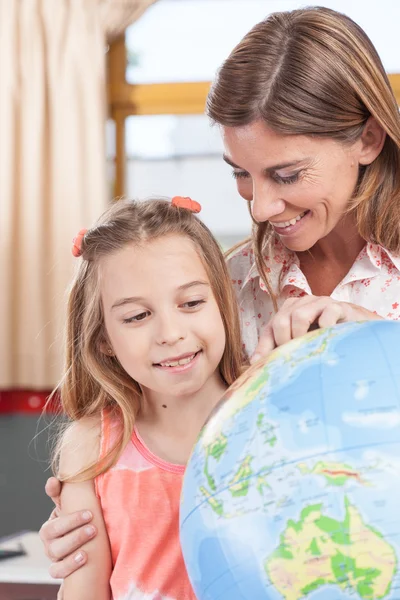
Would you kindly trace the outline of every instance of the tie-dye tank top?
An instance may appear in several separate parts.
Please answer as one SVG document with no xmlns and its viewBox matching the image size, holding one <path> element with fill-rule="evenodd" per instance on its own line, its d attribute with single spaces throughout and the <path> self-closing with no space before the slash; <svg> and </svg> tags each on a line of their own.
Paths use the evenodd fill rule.
<svg viewBox="0 0 400 600">
<path fill-rule="evenodd" d="M 169 463 L 155 456 L 145 445 L 139 434 L 135 430 L 129 443 L 115 465 L 105 473 L 97 477 L 95 481 L 97 495 L 100 500 L 111 547 L 113 567 L 110 583 L 114 600 L 195 600 L 195 596 L 189 581 L 182 557 L 179 541 L 179 508 L 184 466 Z M 120 425 L 115 419 L 111 419 L 109 413 L 103 412 L 100 456 L 103 457 L 120 434 Z"/>
</svg>

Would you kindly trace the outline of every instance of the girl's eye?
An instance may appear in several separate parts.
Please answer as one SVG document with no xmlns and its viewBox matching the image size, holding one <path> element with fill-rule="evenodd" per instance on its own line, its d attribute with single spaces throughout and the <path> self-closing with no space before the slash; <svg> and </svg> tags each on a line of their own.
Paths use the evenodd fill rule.
<svg viewBox="0 0 400 600">
<path fill-rule="evenodd" d="M 290 176 L 285 177 L 281 177 L 277 175 L 274 176 L 275 181 L 279 183 L 286 184 L 291 184 L 297 182 L 299 178 L 300 172 L 298 172 Z"/>
<path fill-rule="evenodd" d="M 191 309 L 192 308 L 196 308 L 205 302 L 205 300 L 195 300 L 187 302 L 183 304 L 182 303 L 182 307 Z"/>
<path fill-rule="evenodd" d="M 123 323 L 127 323 L 138 322 L 143 320 L 151 313 L 148 311 L 146 311 L 139 314 L 129 318 L 125 319 L 123 319 Z"/>
<path fill-rule="evenodd" d="M 232 175 L 234 179 L 248 178 L 251 175 L 245 171 L 232 171 Z"/>
</svg>

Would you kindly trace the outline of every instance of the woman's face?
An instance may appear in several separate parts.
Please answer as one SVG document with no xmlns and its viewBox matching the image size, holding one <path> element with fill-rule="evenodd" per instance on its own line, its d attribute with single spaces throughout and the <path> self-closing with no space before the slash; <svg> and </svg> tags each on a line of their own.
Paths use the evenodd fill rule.
<svg viewBox="0 0 400 600">
<path fill-rule="evenodd" d="M 308 250 L 338 227 L 351 198 L 357 182 L 362 145 L 361 140 L 351 145 L 345 145 L 330 138 L 321 138 L 298 135 L 281 135 L 269 129 L 261 120 L 245 126 L 237 127 L 221 127 L 225 149 L 224 160 L 233 167 L 233 175 L 236 179 L 239 193 L 243 198 L 251 202 L 252 215 L 257 222 L 269 221 L 285 246 L 294 251 L 303 251 Z"/>
</svg>

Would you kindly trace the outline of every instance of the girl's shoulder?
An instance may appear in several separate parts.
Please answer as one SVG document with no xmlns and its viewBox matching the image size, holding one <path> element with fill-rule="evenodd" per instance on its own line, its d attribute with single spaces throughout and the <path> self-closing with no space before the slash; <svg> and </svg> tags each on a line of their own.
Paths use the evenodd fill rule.
<svg viewBox="0 0 400 600">
<path fill-rule="evenodd" d="M 97 462 L 99 458 L 102 430 L 102 421 L 100 416 L 91 416 L 82 418 L 68 425 L 63 434 L 60 445 L 59 460 L 59 475 L 63 480 L 72 477 L 77 473 L 82 471 Z"/>
</svg>

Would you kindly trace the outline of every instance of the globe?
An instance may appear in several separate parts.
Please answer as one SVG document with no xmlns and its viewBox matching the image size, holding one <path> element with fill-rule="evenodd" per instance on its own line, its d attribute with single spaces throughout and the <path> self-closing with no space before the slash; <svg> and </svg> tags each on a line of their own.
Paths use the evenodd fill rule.
<svg viewBox="0 0 400 600">
<path fill-rule="evenodd" d="M 386 320 L 360 323 L 349 323 L 314 331 L 281 347 L 264 360 L 251 367 L 229 390 L 203 429 L 189 461 L 183 483 L 180 511 L 180 539 L 186 567 L 198 600 L 313 600 L 400 599 L 400 324 Z"/>
</svg>

